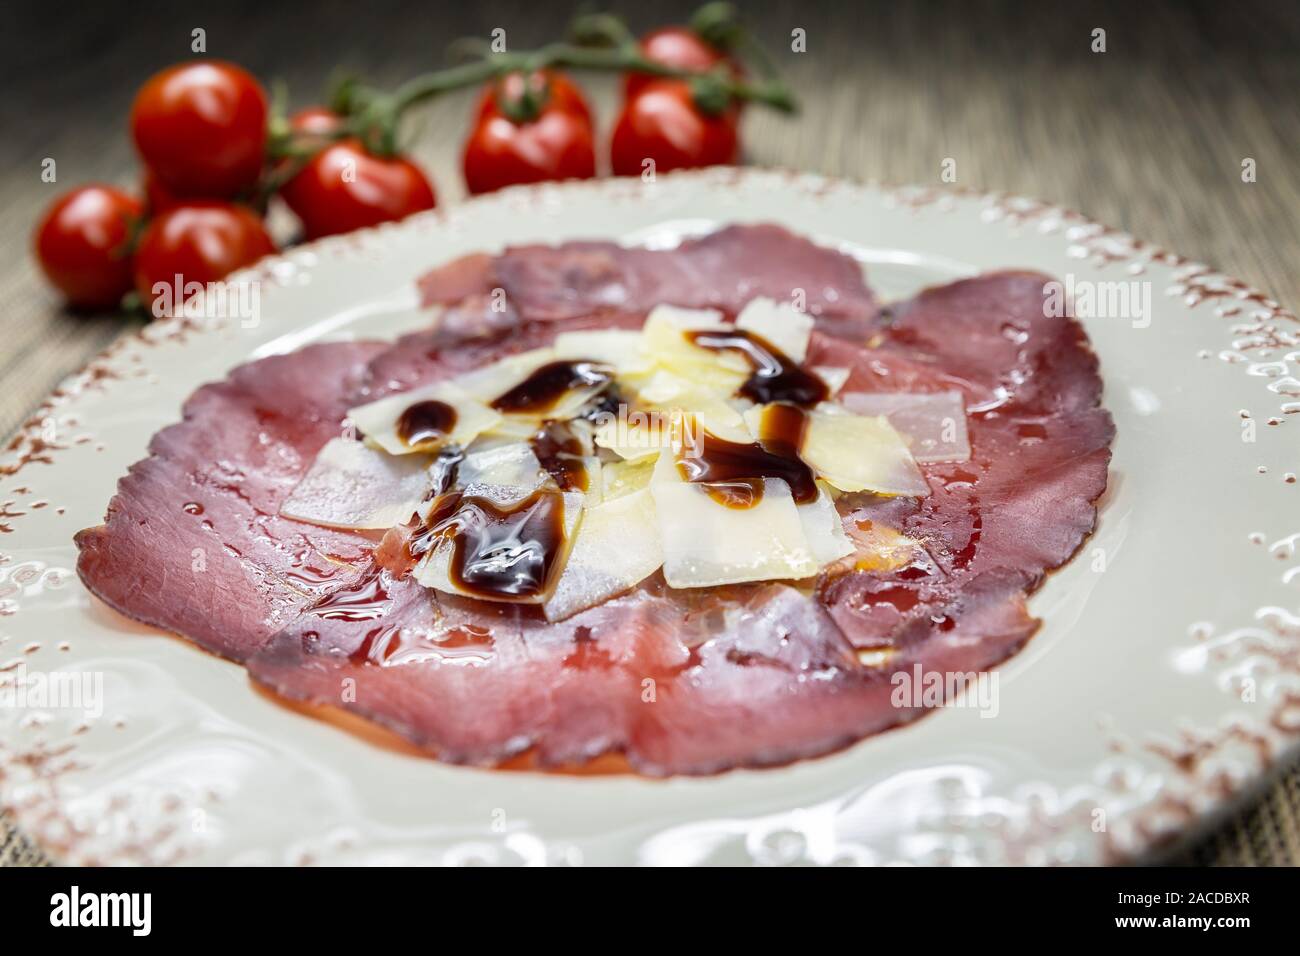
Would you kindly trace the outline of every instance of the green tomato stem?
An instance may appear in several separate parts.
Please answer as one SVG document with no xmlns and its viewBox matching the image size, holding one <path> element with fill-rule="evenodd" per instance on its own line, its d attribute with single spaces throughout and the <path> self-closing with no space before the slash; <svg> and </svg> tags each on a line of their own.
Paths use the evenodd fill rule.
<svg viewBox="0 0 1300 956">
<path fill-rule="evenodd" d="M 328 144 L 356 136 L 370 153 L 390 158 L 398 153 L 397 128 L 408 109 L 448 92 L 493 81 L 512 72 L 530 73 L 552 67 L 598 71 L 633 72 L 691 82 L 699 109 L 715 115 L 733 101 L 753 101 L 786 113 L 797 113 L 798 104 L 764 49 L 734 21 L 734 8 L 725 3 L 708 4 L 699 11 L 715 33 L 726 34 L 756 58 L 761 76 L 757 82 L 736 79 L 725 66 L 706 71 L 682 70 L 648 60 L 641 53 L 637 41 L 618 17 L 598 13 L 576 19 L 571 33 L 581 42 L 557 41 L 531 51 L 493 52 L 483 43 L 461 42 L 453 47 L 459 52 L 478 52 L 477 59 L 411 78 L 390 92 L 367 86 L 350 76 L 335 78 L 330 103 L 343 116 L 339 128 L 326 134 L 295 134 L 284 120 L 272 122 L 267 155 L 282 162 L 262 186 L 262 196 L 277 190 Z M 530 101 L 505 109 L 506 115 L 518 123 L 534 118 L 541 104 Z"/>
</svg>

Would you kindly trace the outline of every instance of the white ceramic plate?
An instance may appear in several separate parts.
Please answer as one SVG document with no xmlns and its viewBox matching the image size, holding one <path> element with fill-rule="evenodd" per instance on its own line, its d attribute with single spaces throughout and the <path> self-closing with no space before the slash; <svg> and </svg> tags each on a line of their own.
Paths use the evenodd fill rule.
<svg viewBox="0 0 1300 956">
<path fill-rule="evenodd" d="M 645 863 L 788 862 L 1106 862 L 1146 853 L 1221 811 L 1300 742 L 1300 488 L 1287 473 L 1299 470 L 1300 328 L 1289 313 L 1238 283 L 1057 209 L 1022 200 L 930 190 L 889 190 L 773 171 L 720 170 L 697 174 L 518 189 L 389 227 L 302 247 L 247 274 L 261 281 L 261 321 L 170 321 L 122 343 L 50 398 L 0 461 L 0 673 L 32 681 L 75 672 L 102 682 L 102 714 L 66 707 L 0 706 L 0 788 L 20 827 L 65 862 L 529 862 Z M 1002 267 L 1036 268 L 1076 283 L 1136 282 L 1125 318 L 1086 318 L 1119 434 L 1097 534 L 1030 602 L 1045 624 L 1024 651 L 1001 668 L 997 717 L 955 706 L 827 757 L 773 770 L 664 781 L 487 771 L 446 766 L 302 714 L 253 689 L 243 669 L 108 611 L 75 578 L 73 532 L 100 522 L 117 480 L 194 387 L 249 359 L 327 338 L 390 336 L 428 321 L 416 309 L 412 279 L 428 268 L 465 252 L 520 242 L 603 236 L 660 246 L 731 221 L 775 221 L 860 257 L 881 297 L 905 297 L 925 285 Z"/>
</svg>

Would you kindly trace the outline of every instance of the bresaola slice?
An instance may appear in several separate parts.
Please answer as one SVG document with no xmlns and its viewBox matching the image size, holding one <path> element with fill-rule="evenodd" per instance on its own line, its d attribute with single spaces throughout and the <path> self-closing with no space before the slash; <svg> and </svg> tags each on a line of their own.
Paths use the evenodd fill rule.
<svg viewBox="0 0 1300 956">
<path fill-rule="evenodd" d="M 873 325 L 877 304 L 855 260 L 772 224 L 731 226 L 666 251 L 624 247 L 612 242 L 590 241 L 512 247 L 496 257 L 473 253 L 433 269 L 418 279 L 423 304 L 439 308 L 434 328 L 407 336 L 375 363 L 362 400 L 369 401 L 438 379 L 449 369 L 465 371 L 507 355 L 550 344 L 558 331 L 638 329 L 651 308 L 664 304 L 687 308 L 713 308 L 735 317 L 751 299 L 766 297 L 781 303 L 799 303 L 822 332 L 859 341 Z"/>
<path fill-rule="evenodd" d="M 78 572 L 86 586 L 109 605 L 130 617 L 186 636 L 210 651 L 241 661 L 295 617 L 301 608 L 343 581 L 350 564 L 367 560 L 373 544 L 365 535 L 306 524 L 280 516 L 279 510 L 327 442 L 341 433 L 350 390 L 362 379 L 368 363 L 386 347 L 378 342 L 316 345 L 238 367 L 225 381 L 200 387 L 185 404 L 182 421 L 155 434 L 149 446 L 150 456 L 132 466 L 109 504 L 105 525 L 78 533 Z"/>
<path fill-rule="evenodd" d="M 958 390 L 972 407 L 998 405 L 970 416 L 971 461 L 923 466 L 932 494 L 921 499 L 847 495 L 837 505 L 860 551 L 825 569 L 812 590 L 771 583 L 687 591 L 667 589 L 658 573 L 627 594 L 551 625 L 519 611 L 482 613 L 439 597 L 432 607 L 394 581 L 402 600 L 365 627 L 303 621 L 275 638 L 249 666 L 257 680 L 294 697 L 325 701 L 344 678 L 354 680 L 358 699 L 349 705 L 451 761 L 490 764 L 527 754 L 537 767 L 571 766 L 612 750 L 646 774 L 709 773 L 739 765 L 767 766 L 827 751 L 924 713 L 920 705 L 894 706 L 892 674 L 944 675 L 985 670 L 1017 651 L 1039 626 L 1025 611 L 1025 595 L 1076 549 L 1095 521 L 1095 499 L 1103 492 L 1113 426 L 1102 409 L 1095 361 L 1073 320 L 1041 317 L 1042 276 L 993 275 L 924 293 L 878 331 L 877 350 L 861 350 L 819 334 L 811 342 L 811 359 L 849 368 L 855 391 L 896 390 L 900 377 L 922 393 Z M 968 299 L 987 325 L 1014 316 L 1028 332 L 1008 355 L 998 339 L 972 334 L 968 352 L 948 353 L 942 366 L 928 349 L 906 350 L 897 343 L 942 340 L 941 326 Z M 1023 399 L 1002 382 L 1029 382 L 1038 374 L 1067 376 L 1059 382 L 1036 380 Z"/>
<path fill-rule="evenodd" d="M 832 750 L 925 712 L 919 705 L 894 706 L 891 675 L 966 672 L 990 668 L 1016 651 L 1038 627 L 1023 603 L 1047 571 L 1068 559 L 1095 522 L 1095 502 L 1104 489 L 1113 428 L 1099 401 L 1097 364 L 1076 322 L 1042 315 L 1043 275 L 995 274 L 933 289 L 873 320 L 855 263 L 773 227 L 739 227 L 679 249 L 627 258 L 605 243 L 519 251 L 467 261 L 438 281 L 447 292 L 438 326 L 383 350 L 375 346 L 328 346 L 255 364 L 196 394 L 186 408 L 186 422 L 157 436 L 150 458 L 124 479 L 106 527 L 81 534 L 83 580 L 117 608 L 245 661 L 254 679 L 285 697 L 347 708 L 395 730 L 445 761 L 490 765 L 526 754 L 537 767 L 571 767 L 614 752 L 643 774 L 710 773 L 738 766 L 768 766 Z M 799 585 L 769 582 L 675 592 L 656 571 L 626 593 L 551 624 L 538 607 L 498 605 L 423 589 L 410 575 L 400 528 L 390 532 L 370 563 L 371 538 L 294 524 L 274 515 L 321 445 L 336 434 L 345 408 L 542 345 L 564 330 L 637 327 L 650 305 L 637 298 L 677 290 L 679 305 L 717 307 L 734 316 L 746 291 L 783 299 L 789 291 L 761 285 L 767 272 L 778 285 L 801 270 L 822 311 L 809 344 L 809 365 L 849 369 L 845 392 L 961 392 L 969 417 L 970 461 L 921 466 L 932 493 L 920 499 L 847 494 L 835 503 L 855 551 Z M 212 492 L 204 508 L 221 516 L 220 538 L 231 550 L 193 608 L 187 550 L 206 533 L 184 525 L 192 470 Z M 327 581 L 287 594 L 281 586 L 296 559 L 288 526 L 310 553 L 344 558 Z M 272 396 L 313 426 L 269 429 L 270 451 L 258 446 L 255 407 Z M 215 460 L 234 462 L 258 507 L 221 485 Z M 323 375 L 305 371 L 327 358 L 343 389 L 322 395 Z M 506 278 L 509 319 L 481 308 Z M 786 271 L 771 259 L 778 240 L 787 254 L 816 255 Z M 197 439 L 215 428 L 218 442 L 210 452 Z M 854 343 L 839 337 L 850 326 L 862 333 Z"/>
<path fill-rule="evenodd" d="M 752 299 L 763 297 L 788 303 L 797 301 L 823 331 L 853 336 L 869 326 L 877 308 L 859 265 L 848 256 L 816 244 L 775 224 L 731 226 L 699 238 L 689 239 L 671 250 L 653 250 L 597 241 L 511 247 L 493 261 L 468 256 L 430 272 L 419 281 L 425 304 L 462 302 L 465 289 L 473 290 L 475 300 L 499 288 L 524 321 L 557 321 L 577 319 L 601 310 L 644 314 L 657 305 L 718 309 L 733 316 Z"/>
<path fill-rule="evenodd" d="M 1066 562 L 1095 524 L 1096 501 L 1105 489 L 1114 427 L 1109 414 L 1098 406 L 1101 388 L 1097 361 L 1076 321 L 1044 315 L 1044 275 L 1007 271 L 930 289 L 895 309 L 876 350 L 859 357 L 848 387 L 858 391 L 894 390 L 903 379 L 916 391 L 936 391 L 955 386 L 966 395 L 971 458 L 963 463 L 924 465 L 933 493 L 924 499 L 845 499 L 838 503 L 849 527 L 867 531 L 877 524 L 922 542 L 925 554 L 914 564 L 890 571 L 830 573 L 820 592 L 847 637 L 859 647 L 892 646 L 924 639 L 961 615 L 969 582 L 987 573 L 1023 575 L 1025 592 L 1037 588 L 1045 572 Z M 837 356 L 847 356 L 845 348 L 830 346 Z"/>
</svg>

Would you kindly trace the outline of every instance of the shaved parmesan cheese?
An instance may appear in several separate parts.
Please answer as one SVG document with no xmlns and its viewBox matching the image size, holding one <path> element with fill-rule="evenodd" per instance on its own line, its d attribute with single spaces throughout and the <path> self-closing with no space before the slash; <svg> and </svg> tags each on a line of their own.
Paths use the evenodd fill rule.
<svg viewBox="0 0 1300 956">
<path fill-rule="evenodd" d="M 538 425 L 536 421 L 510 417 L 504 417 L 491 427 L 480 433 L 479 442 L 503 443 L 526 442 L 536 433 Z"/>
<path fill-rule="evenodd" d="M 657 461 L 657 457 L 640 459 L 633 461 L 621 461 L 605 463 L 602 469 L 602 480 L 603 500 L 608 501 L 649 487 Z"/>
<path fill-rule="evenodd" d="M 884 415 L 898 432 L 904 436 L 916 462 L 962 462 L 970 459 L 970 449 L 963 396 L 958 390 L 927 394 L 899 393 L 847 393 L 838 400 L 849 411 L 862 415 Z"/>
<path fill-rule="evenodd" d="M 670 443 L 673 430 L 684 416 L 692 418 L 715 434 L 733 441 L 749 441 L 748 429 L 741 414 L 728 398 L 687 378 L 665 370 L 659 370 L 637 391 L 635 408 L 621 407 L 619 416 L 609 413 L 596 417 L 595 441 L 598 446 L 613 451 L 625 459 L 634 460 L 655 456 Z"/>
<path fill-rule="evenodd" d="M 586 509 L 567 563 L 552 596 L 543 606 L 545 617 L 551 621 L 561 620 L 627 591 L 658 569 L 663 563 L 654 499 L 647 487 Z"/>
<path fill-rule="evenodd" d="M 510 603 L 542 604 L 549 598 L 561 576 L 582 515 L 584 497 L 581 493 L 498 485 L 472 484 L 464 488 L 458 508 L 444 524 L 452 527 L 447 535 L 433 538 L 431 550 L 412 572 L 419 584 L 451 594 Z M 501 523 L 485 523 L 470 503 L 472 499 L 481 498 L 507 509 L 535 495 L 540 506 L 561 508 L 562 535 L 555 553 L 551 555 L 549 573 L 543 587 L 535 593 L 510 594 L 499 590 L 487 595 L 464 587 L 454 579 L 451 563 L 458 547 L 470 547 L 457 539 L 462 533 L 473 539 L 474 569 L 496 575 L 508 576 L 529 566 L 530 560 L 542 553 L 545 543 L 528 538 L 524 531 L 534 512 L 525 510 Z M 465 532 L 456 532 L 456 526 L 465 528 Z"/>
<path fill-rule="evenodd" d="M 808 344 L 814 320 L 788 303 L 779 303 L 769 298 L 756 298 L 746 305 L 737 318 L 735 324 L 737 328 L 756 334 L 778 349 L 786 356 L 796 363 L 802 364 L 806 357 Z"/>
<path fill-rule="evenodd" d="M 674 411 L 689 414 L 699 424 L 720 437 L 735 441 L 750 441 L 749 430 L 742 415 L 727 398 L 708 387 L 703 387 L 686 377 L 666 371 L 660 371 L 637 393 L 640 401 L 663 412 Z"/>
<path fill-rule="evenodd" d="M 705 349 L 690 342 L 685 333 L 710 329 L 722 333 L 731 332 L 731 327 L 723 324 L 721 313 L 705 310 L 684 310 L 659 305 L 650 313 L 642 329 L 642 340 L 645 353 L 659 367 L 694 382 L 698 387 L 727 395 L 734 393 L 752 372 L 748 362 L 741 353 L 731 350 Z"/>
<path fill-rule="evenodd" d="M 429 455 L 391 456 L 360 443 L 336 437 L 322 448 L 312 466 L 281 507 L 281 513 L 286 517 L 328 527 L 356 529 L 386 529 L 408 520 L 418 508 L 432 480 L 428 470 Z"/>
<path fill-rule="evenodd" d="M 444 443 L 467 445 L 481 432 L 495 425 L 502 418 L 497 412 L 477 401 L 451 382 L 439 382 L 431 385 L 395 395 L 349 410 L 348 416 L 364 436 L 367 443 L 377 446 L 392 455 L 403 455 L 419 451 L 430 451 Z M 451 407 L 455 414 L 455 420 L 450 432 L 440 441 L 421 442 L 410 446 L 399 433 L 399 423 L 404 412 L 422 402 L 439 402 Z"/>
<path fill-rule="evenodd" d="M 664 449 L 650 486 L 655 503 L 664 558 L 663 573 L 669 587 L 689 588 L 774 579 L 796 579 L 816 575 L 819 566 L 810 549 L 803 528 L 803 524 L 788 486 L 779 479 L 763 479 L 763 495 L 753 507 L 738 510 L 715 501 L 702 486 L 681 479 L 672 449 Z"/>
<path fill-rule="evenodd" d="M 598 417 L 595 424 L 594 441 L 597 446 L 612 451 L 624 459 L 631 460 L 647 459 L 653 462 L 669 440 L 671 421 L 658 409 L 632 409 L 621 415 L 607 414 Z"/>
<path fill-rule="evenodd" d="M 924 497 L 930 493 L 928 484 L 916 465 L 904 441 L 884 417 L 868 417 L 852 414 L 830 403 L 823 403 L 806 413 L 807 423 L 798 456 L 822 478 L 836 489 L 846 492 L 869 491 L 880 494 Z M 764 406 L 756 406 L 745 413 L 746 421 L 755 437 L 759 434 Z"/>
<path fill-rule="evenodd" d="M 557 358 L 576 359 L 587 359 L 613 366 L 619 375 L 636 375 L 647 371 L 652 363 L 642 348 L 642 335 L 639 330 L 603 330 L 564 332 L 558 335 L 554 341 L 552 348 Z"/>
<path fill-rule="evenodd" d="M 512 388 L 541 366 L 557 359 L 553 349 L 546 347 L 508 356 L 481 368 L 459 375 L 452 381 L 466 393 L 486 404 Z"/>
<path fill-rule="evenodd" d="M 531 446 L 524 442 L 506 442 L 471 451 L 466 454 L 459 466 L 459 483 L 466 485 L 479 483 L 492 485 L 513 486 L 532 489 L 542 483 L 545 473 Z"/>
<path fill-rule="evenodd" d="M 818 482 L 819 495 L 815 500 L 797 507 L 809 548 L 818 564 L 823 566 L 846 556 L 854 551 L 854 545 L 844 530 L 842 520 L 834 505 L 833 499 L 824 483 Z"/>
<path fill-rule="evenodd" d="M 851 369 L 839 367 L 816 366 L 811 370 L 825 382 L 831 395 L 836 395 L 851 376 Z"/>
<path fill-rule="evenodd" d="M 664 337 L 664 344 L 669 347 L 674 347 L 675 339 L 680 339 L 682 331 L 706 329 L 726 329 L 722 312 L 711 309 L 688 309 L 665 305 L 660 305 L 652 309 L 644 322 L 641 334 L 648 350 L 654 351 L 654 344 L 660 337 Z"/>
<path fill-rule="evenodd" d="M 604 497 L 603 484 L 603 469 L 601 459 L 596 456 L 586 456 L 581 459 L 583 475 L 580 485 L 586 497 L 586 505 L 590 507 L 602 502 Z"/>
</svg>

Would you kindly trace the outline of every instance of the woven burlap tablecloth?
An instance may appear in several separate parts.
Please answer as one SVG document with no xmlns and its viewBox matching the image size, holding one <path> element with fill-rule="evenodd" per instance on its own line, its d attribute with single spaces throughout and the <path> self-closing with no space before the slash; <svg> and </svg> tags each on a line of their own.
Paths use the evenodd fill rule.
<svg viewBox="0 0 1300 956">
<path fill-rule="evenodd" d="M 943 161 L 955 158 L 959 186 L 1027 195 L 1068 207 L 1239 277 L 1295 308 L 1300 301 L 1300 162 L 1300 5 L 1268 3 L 1052 4 L 880 3 L 788 3 L 744 4 L 759 33 L 777 52 L 805 106 L 797 120 L 750 108 L 744 121 L 747 161 L 894 183 L 938 184 Z M 297 105 L 305 105 L 333 67 L 345 62 L 390 85 L 430 65 L 447 39 L 504 28 L 513 47 L 531 46 L 553 37 L 565 11 L 532 3 L 377 3 L 358 15 L 341 6 L 235 0 L 196 8 L 29 4 L 7 11 L 0 52 L 6 96 L 0 99 L 0 205 L 7 228 L 0 232 L 0 433 L 8 434 L 54 385 L 121 334 L 126 323 L 117 316 L 77 317 L 64 313 L 40 281 L 27 252 L 29 228 L 54 193 L 84 179 L 134 184 L 139 178 L 124 127 L 134 89 L 153 69 L 187 56 L 193 28 L 205 28 L 209 54 L 238 61 L 260 76 L 285 79 Z M 1175 858 L 1178 863 L 1296 865 L 1300 860 L 1300 772 L 1292 768 L 1255 803 Z M 433 173 L 444 204 L 461 198 L 457 155 L 471 99 L 464 93 L 434 103 L 414 126 L 412 152 Z M 689 5 L 614 3 L 637 29 L 683 19 Z M 40 864 L 43 854 L 0 818 L 0 865 Z M 590 87 L 605 123 L 618 105 L 614 85 L 600 80 Z M 41 161 L 57 159 L 58 184 L 41 182 Z M 789 37 L 803 29 L 807 52 L 789 52 Z M 1243 183 L 1240 164 L 1255 159 L 1256 182 Z M 1091 50 L 1096 28 L 1106 30 L 1106 53 Z"/>
</svg>

